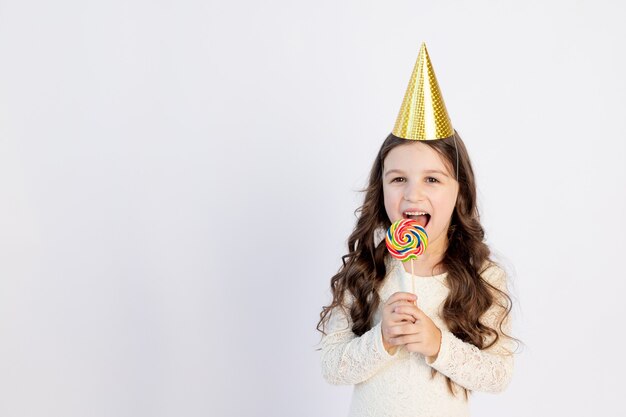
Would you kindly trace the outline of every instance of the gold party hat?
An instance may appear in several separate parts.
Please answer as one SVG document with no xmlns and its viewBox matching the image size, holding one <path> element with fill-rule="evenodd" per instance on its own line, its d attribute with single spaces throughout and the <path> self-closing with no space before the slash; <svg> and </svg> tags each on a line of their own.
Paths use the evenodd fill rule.
<svg viewBox="0 0 626 417">
<path fill-rule="evenodd" d="M 405 96 L 392 133 L 397 137 L 414 140 L 435 140 L 452 136 L 454 131 L 444 103 L 443 98 L 424 42 L 422 43 Z"/>
</svg>

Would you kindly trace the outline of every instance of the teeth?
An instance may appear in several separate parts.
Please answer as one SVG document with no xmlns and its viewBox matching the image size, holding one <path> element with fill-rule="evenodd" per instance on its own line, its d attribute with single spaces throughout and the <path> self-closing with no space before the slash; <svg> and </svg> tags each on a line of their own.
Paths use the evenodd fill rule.
<svg viewBox="0 0 626 417">
<path fill-rule="evenodd" d="M 425 215 L 428 213 L 424 212 L 405 212 L 406 215 Z"/>
</svg>

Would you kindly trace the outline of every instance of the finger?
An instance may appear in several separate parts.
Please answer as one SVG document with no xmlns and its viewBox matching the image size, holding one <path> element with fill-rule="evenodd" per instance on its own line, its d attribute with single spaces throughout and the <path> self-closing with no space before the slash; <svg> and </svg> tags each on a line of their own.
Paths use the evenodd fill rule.
<svg viewBox="0 0 626 417">
<path fill-rule="evenodd" d="M 403 300 L 409 303 L 413 303 L 416 299 L 417 298 L 415 294 L 410 293 L 406 292 L 396 292 L 387 299 L 386 305 L 390 305 L 398 301 L 402 301 Z"/>
<path fill-rule="evenodd" d="M 404 322 L 404 323 L 389 327 L 388 333 L 390 337 L 397 337 L 403 335 L 413 334 L 418 332 L 420 329 L 410 322 Z"/>
<path fill-rule="evenodd" d="M 391 313 L 399 306 L 414 306 L 416 302 L 410 302 L 404 299 L 399 299 L 385 306 L 384 309 Z"/>
<path fill-rule="evenodd" d="M 413 294 L 409 293 L 394 293 L 388 300 L 383 307 L 383 311 L 388 312 L 386 314 L 393 313 L 393 309 L 397 306 L 402 305 L 414 305 L 415 301 L 410 301 L 411 298 L 415 299 L 417 297 Z"/>
<path fill-rule="evenodd" d="M 415 323 L 415 319 L 412 315 L 408 314 L 404 314 L 392 313 L 391 317 L 391 321 L 394 322 L 402 322 L 407 321 L 413 323 Z"/>
<path fill-rule="evenodd" d="M 430 318 L 423 310 L 418 307 L 420 306 L 411 306 L 409 307 L 413 309 L 414 316 L 418 317 L 417 318 L 417 320 L 430 320 Z"/>
<path fill-rule="evenodd" d="M 416 342 L 412 343 L 406 343 L 404 346 L 406 347 L 407 351 L 412 352 L 422 353 L 424 349 L 425 345 L 421 342 Z"/>
<path fill-rule="evenodd" d="M 415 321 L 423 319 L 424 314 L 419 308 L 414 305 L 398 305 L 391 311 L 399 314 L 403 314 L 412 316 Z"/>
<path fill-rule="evenodd" d="M 402 319 L 407 319 L 413 322 L 417 321 L 416 320 L 416 316 L 411 314 L 411 310 L 398 304 L 394 304 L 391 313 L 392 319 L 396 315 L 400 317 L 402 317 Z M 407 306 L 409 305 L 404 305 Z"/>
<path fill-rule="evenodd" d="M 410 334 L 406 335 L 396 336 L 389 338 L 389 343 L 392 345 L 417 344 L 418 344 L 423 342 L 422 337 L 418 334 Z"/>
</svg>

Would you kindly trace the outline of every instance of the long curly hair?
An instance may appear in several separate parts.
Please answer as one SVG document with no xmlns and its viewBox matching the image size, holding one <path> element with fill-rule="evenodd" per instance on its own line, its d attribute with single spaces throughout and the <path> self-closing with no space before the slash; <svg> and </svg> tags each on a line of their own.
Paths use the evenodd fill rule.
<svg viewBox="0 0 626 417">
<path fill-rule="evenodd" d="M 498 331 L 483 324 L 478 319 L 495 303 L 501 304 L 505 312 L 499 321 L 498 326 L 501 334 L 509 338 L 502 329 L 502 324 L 511 311 L 512 301 L 508 295 L 481 278 L 481 273 L 495 263 L 490 258 L 490 251 L 484 240 L 485 232 L 480 222 L 476 199 L 476 187 L 474 174 L 466 148 L 456 130 L 453 136 L 444 139 L 420 142 L 434 149 L 448 166 L 453 178 L 458 178 L 459 192 L 447 234 L 448 246 L 442 260 L 437 266 L 441 265 L 448 274 L 449 293 L 442 307 L 442 318 L 454 336 L 483 350 L 495 344 L 499 338 Z M 373 317 L 381 301 L 377 291 L 384 281 L 386 274 L 385 257 L 389 256 L 384 239 L 380 239 L 391 224 L 384 206 L 382 171 L 385 158 L 392 149 L 398 146 L 413 142 L 390 134 L 383 143 L 372 167 L 367 188 L 359 191 L 366 192 L 363 205 L 354 212 L 358 219 L 354 230 L 348 238 L 348 254 L 342 256 L 343 267 L 330 279 L 333 298 L 331 304 L 323 307 L 316 330 L 325 334 L 323 327 L 332 308 L 342 305 L 346 290 L 355 298 L 350 308 L 353 332 L 359 337 L 373 327 Z M 447 387 L 455 395 L 454 382 L 446 376 Z M 492 291 L 499 293 L 503 297 L 497 300 Z M 469 391 L 462 387 L 466 400 Z M 489 338 L 494 338 L 489 344 L 484 343 Z M 432 376 L 439 372 L 432 368 Z M 458 154 L 458 173 L 457 168 L 457 150 Z"/>
</svg>

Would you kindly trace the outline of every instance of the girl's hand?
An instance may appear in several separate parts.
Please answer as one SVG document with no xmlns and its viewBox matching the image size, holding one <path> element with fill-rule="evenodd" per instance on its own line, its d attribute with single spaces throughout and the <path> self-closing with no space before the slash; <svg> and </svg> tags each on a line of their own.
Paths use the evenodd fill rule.
<svg viewBox="0 0 626 417">
<path fill-rule="evenodd" d="M 428 316 L 414 304 L 398 303 L 392 307 L 392 317 L 410 317 L 409 321 L 395 326 L 390 329 L 390 336 L 387 341 L 393 346 L 406 345 L 407 351 L 420 353 L 432 360 L 435 360 L 439 352 L 441 341 L 441 331 Z"/>
<path fill-rule="evenodd" d="M 406 324 L 416 322 L 413 316 L 409 314 L 395 311 L 396 308 L 400 306 L 414 306 L 417 298 L 415 294 L 404 292 L 397 292 L 390 296 L 383 308 L 381 329 L 382 333 L 383 344 L 386 350 L 391 354 L 395 353 L 400 344 L 393 345 L 390 341 L 390 339 L 399 334 L 399 328 Z"/>
</svg>

